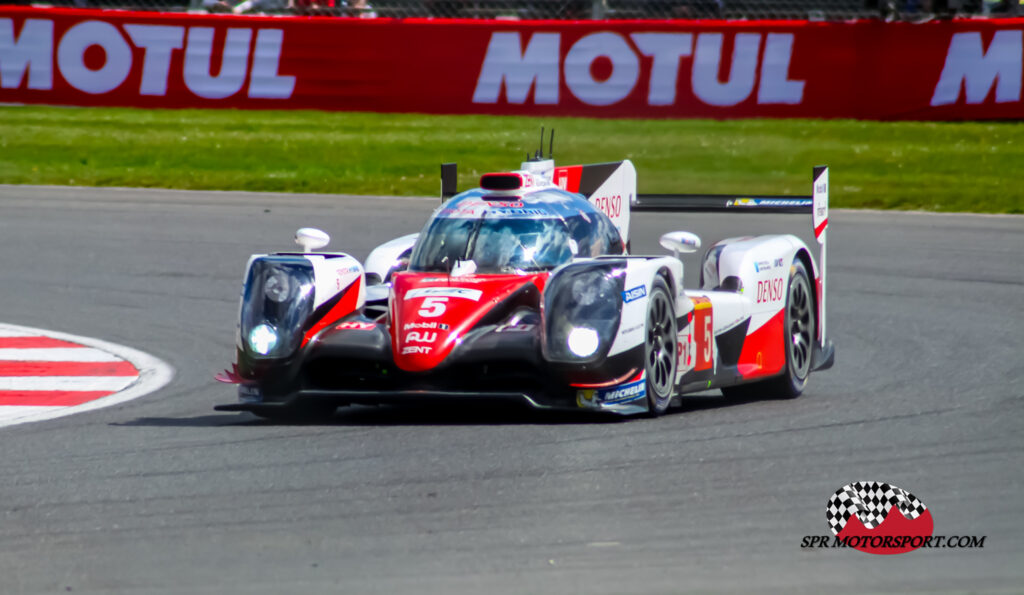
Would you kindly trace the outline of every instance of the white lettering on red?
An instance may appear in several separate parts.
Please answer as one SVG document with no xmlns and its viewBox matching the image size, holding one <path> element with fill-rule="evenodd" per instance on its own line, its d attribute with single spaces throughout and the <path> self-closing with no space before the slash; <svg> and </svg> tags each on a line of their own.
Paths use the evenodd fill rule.
<svg viewBox="0 0 1024 595">
<path fill-rule="evenodd" d="M 692 72 L 692 85 L 694 94 L 706 104 L 718 106 L 731 106 L 739 104 L 749 97 L 754 88 L 757 65 L 757 59 L 761 35 L 754 33 L 740 33 L 735 36 L 734 45 L 728 81 L 723 82 L 719 80 L 720 63 L 722 58 L 723 35 L 719 33 L 699 35 Z"/>
<path fill-rule="evenodd" d="M 564 63 L 566 84 L 573 95 L 585 104 L 602 106 L 614 104 L 626 98 L 636 85 L 640 72 L 639 59 L 622 36 L 608 31 L 585 36 L 576 42 L 567 53 Z M 600 81 L 594 78 L 591 68 L 593 63 L 602 56 L 611 62 L 611 74 L 605 79 Z"/>
<path fill-rule="evenodd" d="M 405 339 L 405 342 L 409 343 L 413 342 L 432 343 L 436 341 L 437 337 L 437 332 L 423 332 L 413 331 L 408 333 Z"/>
<path fill-rule="evenodd" d="M 70 86 L 85 93 L 104 94 L 120 87 L 132 72 L 134 57 L 133 47 L 143 50 L 139 91 L 139 96 L 165 96 L 168 91 L 170 76 L 181 77 L 187 89 L 197 96 L 209 99 L 220 99 L 236 95 L 248 81 L 247 97 L 262 99 L 288 99 L 295 90 L 296 76 L 279 74 L 284 35 L 283 29 L 257 29 L 253 45 L 253 28 L 229 28 L 225 36 L 218 74 L 211 74 L 214 28 L 135 24 L 124 24 L 122 30 L 113 24 L 97 20 L 82 21 L 69 28 L 55 44 L 54 21 L 47 19 L 26 19 L 16 37 L 13 19 L 3 17 L 0 21 L 0 88 L 15 89 L 22 87 L 28 72 L 27 89 L 49 90 L 53 89 L 53 63 Z M 171 72 L 174 52 L 184 49 L 183 72 Z M 103 58 L 99 68 L 87 56 L 90 51 Z M 252 58 L 250 67 L 250 48 L 252 44 Z"/>
<path fill-rule="evenodd" d="M 634 33 L 630 37 L 643 55 L 653 58 L 647 100 L 648 105 L 671 105 L 675 103 L 679 69 L 681 58 L 690 56 L 692 52 L 692 34 L 686 33 Z"/>
<path fill-rule="evenodd" d="M 979 104 L 985 101 L 991 90 L 995 85 L 995 103 L 1002 103 L 1021 101 L 1022 74 L 1024 46 L 1021 30 L 1001 30 L 994 34 L 987 51 L 983 49 L 981 33 L 977 32 L 956 33 L 952 36 L 943 69 L 930 103 L 933 107 L 957 103 L 964 89 L 967 104 Z"/>
<path fill-rule="evenodd" d="M 249 56 L 249 49 L 252 33 L 252 29 L 232 28 L 227 29 L 220 69 L 217 75 L 211 74 L 214 27 L 191 27 L 188 33 L 188 43 L 185 51 L 184 74 L 185 85 L 196 95 L 208 99 L 222 99 L 236 94 L 244 84 Z"/>
<path fill-rule="evenodd" d="M 290 98 L 294 90 L 296 77 L 292 75 L 279 75 L 279 68 L 280 57 L 283 44 L 283 29 L 258 29 L 257 33 L 248 91 L 248 97 L 253 98 L 280 99 Z"/>
<path fill-rule="evenodd" d="M 184 41 L 185 28 L 177 26 L 139 25 L 130 24 L 123 26 L 135 46 L 145 50 L 140 87 L 139 91 L 140 95 L 155 96 L 166 96 L 171 59 L 173 51 L 182 49 Z"/>
<path fill-rule="evenodd" d="M 803 80 L 789 80 L 789 68 L 794 40 L 793 34 L 768 33 L 766 36 L 764 54 L 762 61 L 757 100 L 759 104 L 786 104 L 793 105 L 798 104 L 802 101 L 805 84 Z"/>
<path fill-rule="evenodd" d="M 20 87 L 26 71 L 28 72 L 28 89 L 47 90 L 52 89 L 53 37 L 54 24 L 52 20 L 40 19 L 26 19 L 18 36 L 15 38 L 13 20 L 9 18 L 0 19 L 0 88 L 13 89 Z"/>
<path fill-rule="evenodd" d="M 758 33 L 735 33 L 732 56 L 723 56 L 724 37 L 723 33 L 631 33 L 629 37 L 636 49 L 621 34 L 609 32 L 594 33 L 581 37 L 566 52 L 563 64 L 558 61 L 561 37 L 559 33 L 536 33 L 523 50 L 519 32 L 497 32 L 492 34 L 473 95 L 473 103 L 498 103 L 504 87 L 505 100 L 511 104 L 525 104 L 533 90 L 533 104 L 559 104 L 559 81 L 563 80 L 573 95 L 587 105 L 604 106 L 618 103 L 633 93 L 644 74 L 643 70 L 649 62 L 646 103 L 653 106 L 678 104 L 679 72 L 683 58 L 693 57 L 690 75 L 691 91 L 694 97 L 709 105 L 726 107 L 739 104 L 755 94 L 757 104 L 802 104 L 806 81 L 788 78 L 795 37 L 792 33 L 765 33 L 763 59 L 759 54 L 762 36 Z M 603 80 L 596 79 L 590 67 L 601 57 L 611 62 L 611 74 Z M 730 59 L 728 80 L 722 82 L 719 77 L 722 59 Z M 651 59 L 645 62 L 640 60 L 640 55 Z"/>
<path fill-rule="evenodd" d="M 57 63 L 63 77 L 72 86 L 81 91 L 91 94 L 101 94 L 106 93 L 120 86 L 131 72 L 132 60 L 132 49 L 115 25 L 101 21 L 85 21 L 75 25 L 66 31 L 58 45 L 57 54 Z M 85 64 L 85 53 L 91 46 L 99 46 L 106 56 L 103 65 L 95 71 Z"/>
<path fill-rule="evenodd" d="M 526 49 L 522 49 L 520 32 L 494 32 L 491 37 L 473 96 L 473 103 L 497 103 L 503 86 L 508 103 L 524 105 L 532 88 L 533 103 L 537 105 L 557 104 L 559 99 L 559 69 L 560 33 L 536 33 L 532 35 Z"/>
</svg>

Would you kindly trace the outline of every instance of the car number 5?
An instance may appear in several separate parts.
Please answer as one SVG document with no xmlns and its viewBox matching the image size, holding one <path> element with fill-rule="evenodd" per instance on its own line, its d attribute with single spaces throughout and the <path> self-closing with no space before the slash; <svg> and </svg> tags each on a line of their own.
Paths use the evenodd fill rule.
<svg viewBox="0 0 1024 595">
<path fill-rule="evenodd" d="M 418 314 L 423 317 L 437 317 L 441 315 L 445 312 L 448 299 L 447 297 L 427 297 L 422 302 L 421 307 L 418 311 Z"/>
</svg>

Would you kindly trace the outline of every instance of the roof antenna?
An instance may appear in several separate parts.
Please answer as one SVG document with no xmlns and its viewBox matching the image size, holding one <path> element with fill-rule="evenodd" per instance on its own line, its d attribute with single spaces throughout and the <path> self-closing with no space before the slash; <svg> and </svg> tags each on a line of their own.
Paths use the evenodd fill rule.
<svg viewBox="0 0 1024 595">
<path fill-rule="evenodd" d="M 555 130 L 553 128 L 550 133 L 549 151 L 548 158 L 549 159 L 553 159 L 553 142 L 554 134 Z"/>
<path fill-rule="evenodd" d="M 543 147 L 544 133 L 545 131 L 542 125 L 540 133 L 540 146 L 534 157 L 535 160 L 543 160 Z"/>
</svg>

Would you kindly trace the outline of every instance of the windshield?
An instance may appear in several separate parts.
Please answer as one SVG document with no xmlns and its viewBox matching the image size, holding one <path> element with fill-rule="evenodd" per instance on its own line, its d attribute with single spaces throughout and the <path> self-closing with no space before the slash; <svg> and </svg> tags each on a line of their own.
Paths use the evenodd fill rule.
<svg viewBox="0 0 1024 595">
<path fill-rule="evenodd" d="M 476 273 L 511 273 L 549 270 L 572 259 L 567 226 L 561 218 L 526 219 L 522 218 L 458 218 L 438 217 L 433 220 L 421 236 L 411 257 L 410 270 L 436 272 L 451 271 L 459 261 L 473 261 Z"/>
</svg>

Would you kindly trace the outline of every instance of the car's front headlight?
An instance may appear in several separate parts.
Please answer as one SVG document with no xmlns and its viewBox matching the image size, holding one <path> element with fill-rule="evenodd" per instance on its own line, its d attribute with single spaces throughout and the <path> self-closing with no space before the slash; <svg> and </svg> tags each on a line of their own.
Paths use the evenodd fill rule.
<svg viewBox="0 0 1024 595">
<path fill-rule="evenodd" d="M 607 353 L 618 329 L 622 306 L 621 295 L 624 285 L 625 270 L 623 262 L 614 261 L 597 265 L 591 262 L 569 265 L 556 272 L 547 282 L 544 305 L 545 333 L 545 355 L 551 361 L 582 363 L 598 360 Z"/>
<path fill-rule="evenodd" d="M 314 276 L 312 263 L 302 257 L 288 256 L 267 256 L 255 260 L 250 267 L 243 291 L 241 313 L 241 336 L 244 350 L 251 356 L 258 359 L 270 359 L 289 357 L 301 343 L 303 327 L 314 309 Z"/>
</svg>

